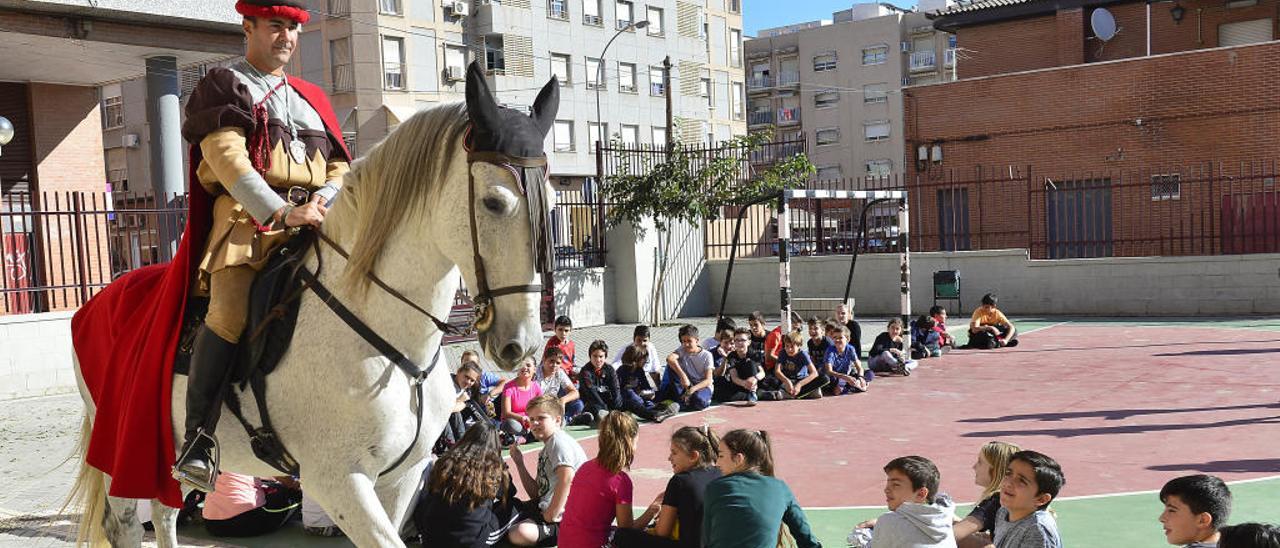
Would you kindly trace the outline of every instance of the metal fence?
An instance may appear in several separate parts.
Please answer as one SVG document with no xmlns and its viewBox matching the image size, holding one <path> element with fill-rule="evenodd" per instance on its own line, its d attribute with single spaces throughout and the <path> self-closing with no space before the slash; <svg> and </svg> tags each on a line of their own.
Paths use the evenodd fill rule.
<svg viewBox="0 0 1280 548">
<path fill-rule="evenodd" d="M 99 192 L 69 192 L 7 193 L 0 197 L 0 248 L 3 258 L 3 275 L 0 279 L 0 315 L 69 310 L 79 307 L 120 275 L 138 268 L 170 260 L 185 226 L 187 211 L 185 195 L 163 195 L 159 201 L 151 193 Z M 556 270 L 604 266 L 605 254 L 602 235 L 602 207 L 596 198 L 579 191 L 560 191 L 553 216 Z M 470 301 L 463 290 L 458 295 L 449 322 L 462 324 L 471 321 Z M 547 276 L 542 315 L 550 317 L 552 280 Z"/>
<path fill-rule="evenodd" d="M 1177 167 L 1039 173 L 1031 166 L 938 171 L 907 181 L 902 175 L 809 182 L 808 188 L 853 190 L 908 189 L 911 210 L 910 243 L 911 251 L 949 251 L 1026 248 L 1034 259 L 1153 256 L 1185 256 L 1280 252 L 1280 191 L 1276 189 L 1277 163 L 1271 160 L 1228 164 L 1213 162 Z M 791 255 L 848 254 L 854 245 L 862 245 L 860 252 L 896 252 L 898 233 L 893 204 L 870 207 L 864 227 L 861 220 L 862 200 L 791 200 Z M 747 210 L 738 255 L 742 257 L 774 256 L 777 252 L 774 205 L 760 205 Z M 728 258 L 736 209 L 727 207 L 723 218 L 708 224 L 708 258 Z"/>
</svg>

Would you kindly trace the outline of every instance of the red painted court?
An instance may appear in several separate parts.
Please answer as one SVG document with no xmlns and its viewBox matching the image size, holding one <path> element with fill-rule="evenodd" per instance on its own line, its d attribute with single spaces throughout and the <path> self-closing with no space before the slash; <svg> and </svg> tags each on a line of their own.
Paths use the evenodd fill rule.
<svg viewBox="0 0 1280 548">
<path fill-rule="evenodd" d="M 664 487 L 671 470 L 666 462 L 669 433 L 680 425 L 708 423 L 721 432 L 734 428 L 764 428 L 773 436 L 779 475 L 788 482 L 806 507 L 883 506 L 881 466 L 894 457 L 915 453 L 935 460 L 943 473 L 943 488 L 964 502 L 977 496 L 971 468 L 981 444 L 991 440 L 1011 441 L 1054 457 L 1062 464 L 1068 480 L 1062 497 L 1158 489 L 1169 477 L 1207 469 L 1229 481 L 1280 474 L 1280 368 L 1267 366 L 1280 360 L 1280 332 L 1259 330 L 1194 327 L 1125 327 L 1118 324 L 1067 323 L 1025 334 L 1019 347 L 990 351 L 958 350 L 939 359 L 926 360 L 912 377 L 879 377 L 865 394 L 796 402 L 763 402 L 754 408 L 720 407 L 641 428 L 639 454 L 633 469 L 637 504 L 645 504 Z M 596 455 L 595 440 L 583 440 L 588 455 Z"/>
</svg>

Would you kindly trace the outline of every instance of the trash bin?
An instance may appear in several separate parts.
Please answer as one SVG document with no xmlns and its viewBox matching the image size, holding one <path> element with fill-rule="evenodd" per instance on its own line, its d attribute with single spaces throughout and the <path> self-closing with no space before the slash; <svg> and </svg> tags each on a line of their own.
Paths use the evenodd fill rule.
<svg viewBox="0 0 1280 548">
<path fill-rule="evenodd" d="M 961 295 L 960 275 L 958 270 L 943 270 L 933 272 L 934 304 L 936 305 L 938 300 L 953 300 L 957 301 L 957 313 L 961 313 L 963 309 Z"/>
</svg>

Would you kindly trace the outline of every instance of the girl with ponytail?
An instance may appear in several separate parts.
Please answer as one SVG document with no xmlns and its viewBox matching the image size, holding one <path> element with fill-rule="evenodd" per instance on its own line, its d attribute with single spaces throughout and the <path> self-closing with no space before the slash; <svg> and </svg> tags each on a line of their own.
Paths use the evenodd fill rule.
<svg viewBox="0 0 1280 548">
<path fill-rule="evenodd" d="M 820 548 L 821 544 L 811 530 L 806 517 L 794 495 L 784 482 L 774 477 L 774 463 L 768 434 L 764 431 L 739 429 L 727 433 L 720 439 L 717 462 L 724 476 L 711 482 L 705 492 L 702 546 L 706 548 L 774 548 L 790 544 L 787 529 L 799 548 Z"/>
<path fill-rule="evenodd" d="M 716 464 L 719 442 L 713 431 L 707 426 L 686 426 L 676 430 L 671 439 L 669 461 L 675 474 L 669 481 L 664 492 L 659 494 L 638 522 L 647 525 L 656 514 L 656 524 L 649 531 L 619 529 L 614 536 L 614 547 L 619 548 L 699 548 L 701 544 L 701 531 L 703 520 L 704 493 L 708 484 L 722 475 Z"/>
</svg>

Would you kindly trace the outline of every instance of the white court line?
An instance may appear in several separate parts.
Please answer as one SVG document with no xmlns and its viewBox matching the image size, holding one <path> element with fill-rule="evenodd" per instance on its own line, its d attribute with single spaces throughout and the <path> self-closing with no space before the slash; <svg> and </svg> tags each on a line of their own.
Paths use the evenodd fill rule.
<svg viewBox="0 0 1280 548">
<path fill-rule="evenodd" d="M 1142 491 L 1135 491 L 1101 494 L 1060 497 L 1054 499 L 1055 502 L 1062 501 L 1087 500 L 1116 497 L 1157 494 L 1160 490 L 1144 490 Z M 805 511 L 816 510 L 827 510 L 838 511 L 851 510 L 884 509 L 885 505 L 875 505 L 871 506 L 857 506 L 803 507 Z M 1228 486 L 1270 481 L 1280 479 L 1280 475 L 1270 476 L 1225 482 Z M 957 505 L 975 504 L 975 502 L 956 502 Z"/>
<path fill-rule="evenodd" d="M 1053 324 L 1032 329 L 1028 331 L 1022 332 L 1019 334 L 1022 335 L 1029 334 L 1068 324 L 1071 321 L 1065 321 Z"/>
</svg>

